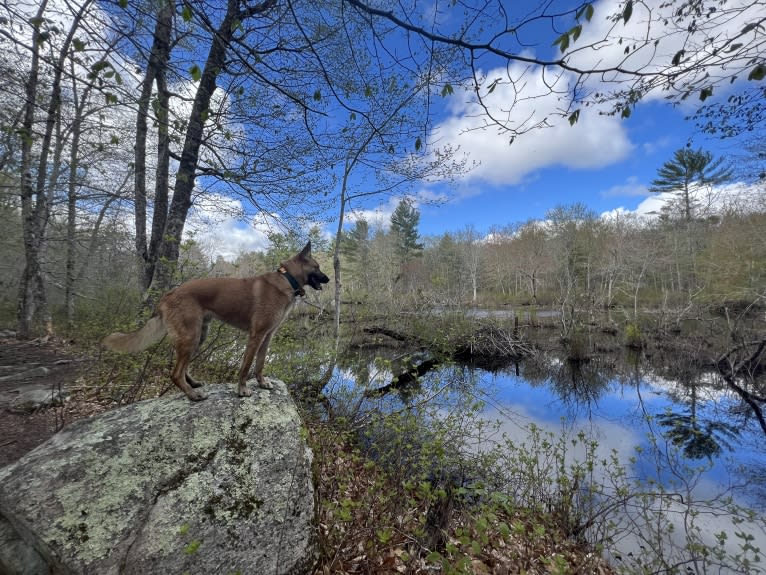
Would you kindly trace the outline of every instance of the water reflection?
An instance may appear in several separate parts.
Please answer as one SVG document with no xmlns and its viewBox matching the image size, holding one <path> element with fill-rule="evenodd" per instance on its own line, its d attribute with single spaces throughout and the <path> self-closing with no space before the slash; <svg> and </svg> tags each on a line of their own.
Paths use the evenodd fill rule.
<svg viewBox="0 0 766 575">
<path fill-rule="evenodd" d="M 682 549 L 692 516 L 698 540 L 712 547 L 721 531 L 731 536 L 729 545 L 736 553 L 738 533 L 754 537 L 753 544 L 766 550 L 766 536 L 761 528 L 741 525 L 727 512 L 728 499 L 762 513 L 766 508 L 766 458 L 763 435 L 756 421 L 743 416 L 741 399 L 712 371 L 687 358 L 618 351 L 612 353 L 590 354 L 580 358 L 571 353 L 550 351 L 491 372 L 470 366 L 448 365 L 427 372 L 415 382 L 381 398 L 366 398 L 355 405 L 365 410 L 417 412 L 424 399 L 434 403 L 445 418 L 460 417 L 460 405 L 484 401 L 483 418 L 499 422 L 496 433 L 464 446 L 472 455 L 491 449 L 493 442 L 508 440 L 519 446 L 528 440 L 530 424 L 559 436 L 576 437 L 581 430 L 597 444 L 597 459 L 606 461 L 614 454 L 637 485 L 652 486 L 668 495 L 654 502 L 663 519 L 671 548 Z M 426 356 L 406 357 L 393 352 L 384 360 L 371 361 L 370 356 L 346 360 L 344 372 L 349 389 L 381 388 L 391 384 L 393 375 L 414 364 L 419 364 Z M 620 552 L 637 554 L 648 545 L 640 530 L 618 541 Z M 582 460 L 584 442 L 567 452 L 567 459 Z M 594 479 L 608 484 L 612 477 L 594 475 Z M 614 519 L 629 524 L 628 509 L 625 515 Z"/>
<path fill-rule="evenodd" d="M 657 416 L 659 424 L 666 430 L 664 436 L 669 439 L 674 446 L 681 448 L 685 457 L 694 460 L 717 457 L 721 455 L 724 448 L 729 451 L 734 451 L 730 441 L 736 439 L 739 434 L 739 429 L 729 423 L 707 420 L 701 420 L 695 414 L 693 409 L 691 413 L 678 413 L 669 408 L 666 412 Z"/>
<path fill-rule="evenodd" d="M 463 401 L 467 395 L 487 403 L 486 417 L 507 419 L 520 430 L 530 423 L 547 428 L 587 429 L 596 440 L 607 440 L 610 450 L 618 444 L 626 462 L 635 455 L 634 448 L 639 447 L 645 455 L 636 462 L 636 472 L 640 478 L 667 482 L 675 472 L 657 468 L 656 462 L 676 450 L 685 461 L 681 464 L 693 466 L 705 461 L 704 481 L 727 489 L 734 484 L 738 486 L 738 495 L 759 508 L 766 508 L 766 500 L 757 496 L 759 488 L 749 486 L 749 479 L 766 476 L 766 457 L 763 451 L 763 437 L 755 422 L 742 418 L 738 398 L 712 373 L 688 361 L 658 356 L 647 358 L 634 352 L 592 355 L 586 359 L 572 359 L 571 354 L 547 352 L 492 372 L 468 366 L 441 366 L 403 387 L 394 386 L 395 393 L 387 398 L 389 404 L 407 405 L 445 384 L 451 395 L 440 399 L 445 403 Z M 423 362 L 428 356 L 404 356 L 393 352 L 385 359 L 371 360 L 375 353 L 346 357 L 342 365 L 348 378 L 361 388 L 386 389 L 395 375 Z M 663 455 L 647 455 L 650 447 L 664 451 Z"/>
</svg>

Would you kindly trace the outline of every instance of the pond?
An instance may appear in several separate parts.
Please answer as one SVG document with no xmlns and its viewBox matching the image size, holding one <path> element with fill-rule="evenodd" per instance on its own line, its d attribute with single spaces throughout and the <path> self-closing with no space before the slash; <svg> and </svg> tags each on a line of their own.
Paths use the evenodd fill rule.
<svg viewBox="0 0 766 575">
<path fill-rule="evenodd" d="M 412 406 L 438 392 L 442 402 L 442 414 L 452 413 L 454 405 L 481 400 L 483 417 L 500 425 L 496 432 L 471 449 L 480 450 L 504 436 L 518 445 L 529 440 L 530 426 L 574 439 L 580 431 L 596 443 L 599 460 L 615 453 L 631 479 L 648 486 L 655 482 L 677 495 L 674 502 L 663 504 L 664 520 L 675 525 L 669 546 L 683 546 L 682 530 L 689 528 L 690 511 L 699 540 L 711 546 L 720 532 L 727 533 L 729 553 L 736 554 L 742 542 L 736 532 L 754 538 L 748 543 L 766 551 L 766 538 L 762 522 L 744 527 L 723 510 L 725 498 L 731 497 L 736 504 L 754 511 L 762 519 L 766 514 L 766 438 L 755 419 L 716 373 L 695 368 L 690 358 L 658 355 L 651 357 L 612 349 L 612 353 L 597 354 L 585 361 L 571 361 L 550 351 L 493 372 L 465 365 L 451 365 L 432 370 L 422 377 L 416 389 L 389 395 L 384 399 L 359 400 L 363 409 L 395 410 Z M 380 388 L 390 382 L 395 366 L 365 363 L 368 359 L 359 357 L 337 373 L 340 386 Z M 611 553 L 642 553 L 648 542 L 635 534 L 624 534 Z M 715 572 L 732 573 L 740 571 L 724 568 Z M 576 448 L 567 457 L 578 457 Z"/>
</svg>

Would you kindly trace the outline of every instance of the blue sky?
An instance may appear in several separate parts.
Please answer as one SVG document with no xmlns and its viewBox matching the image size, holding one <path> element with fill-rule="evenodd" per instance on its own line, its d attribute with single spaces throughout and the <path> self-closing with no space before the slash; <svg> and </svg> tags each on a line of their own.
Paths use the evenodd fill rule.
<svg viewBox="0 0 766 575">
<path fill-rule="evenodd" d="M 471 226 L 482 235 L 492 228 L 534 219 L 544 219 L 547 211 L 557 206 L 581 202 L 599 215 L 619 209 L 629 212 L 647 212 L 642 206 L 649 196 L 648 189 L 660 166 L 672 157 L 674 151 L 685 146 L 691 140 L 693 148 L 701 147 L 717 155 L 730 156 L 732 143 L 700 134 L 693 121 L 684 119 L 689 112 L 663 103 L 650 103 L 640 104 L 629 119 L 609 118 L 609 128 L 623 131 L 625 150 L 622 157 L 593 167 L 577 167 L 548 164 L 526 173 L 520 181 L 512 183 L 488 180 L 478 175 L 469 177 L 453 186 L 435 185 L 410 190 L 416 197 L 426 189 L 429 195 L 443 195 L 445 201 L 437 203 L 418 202 L 421 217 L 419 230 L 422 236 L 437 236 L 447 232 L 457 232 Z M 211 231 L 216 236 L 207 246 L 213 251 L 232 258 L 241 251 L 264 248 L 265 240 L 259 224 L 227 220 L 218 225 L 206 222 L 207 236 Z M 369 220 L 386 224 L 401 196 L 397 195 L 365 206 L 364 216 Z M 509 148 L 519 149 L 522 156 L 528 152 L 527 136 L 522 136 L 509 147 L 506 143 L 501 149 L 511 155 Z M 611 143 L 607 138 L 586 153 L 600 156 L 599 147 L 604 146 L 603 155 L 608 157 Z M 556 136 L 557 132 L 544 130 L 534 136 L 536 145 Z M 334 233 L 336 222 L 323 226 L 328 234 Z M 566 125 L 559 129 L 573 134 L 576 129 Z M 544 148 L 530 151 L 540 157 L 546 152 Z M 574 156 L 582 152 L 575 146 L 570 153 Z M 472 153 L 471 158 L 481 162 L 484 158 Z"/>
<path fill-rule="evenodd" d="M 454 93 L 441 99 L 438 86 L 431 102 L 433 129 L 425 141 L 459 146 L 477 166 L 452 186 L 426 181 L 398 191 L 396 197 L 370 197 L 365 204 L 353 205 L 345 222 L 351 226 L 355 217 L 364 217 L 373 225 L 388 225 L 391 213 L 404 194 L 414 197 L 421 214 L 420 235 L 435 236 L 472 227 L 482 235 L 492 228 L 542 218 L 555 206 L 580 202 L 599 215 L 616 210 L 643 213 L 658 209 L 657 198 L 650 198 L 647 190 L 661 165 L 687 143 L 727 157 L 736 152 L 732 143 L 700 134 L 694 122 L 685 119 L 699 102 L 695 94 L 680 108 L 666 103 L 666 93 L 656 90 L 645 95 L 628 119 L 600 114 L 610 107 L 582 106 L 579 120 L 572 128 L 563 112 L 582 105 L 570 101 L 574 85 L 579 93 L 606 92 L 629 85 L 618 83 L 626 78 L 610 77 L 615 82 L 604 86 L 602 75 L 579 78 L 570 73 L 519 62 L 506 62 L 490 56 L 474 61 L 487 107 L 513 127 L 526 120 L 547 120 L 553 125 L 521 135 L 509 146 L 509 135 L 495 126 L 479 129 L 486 121 L 476 103 L 473 86 L 454 86 Z M 685 29 L 664 30 L 647 19 L 662 20 L 663 0 L 635 1 L 631 21 L 616 23 L 608 17 L 621 12 L 624 0 L 594 0 L 594 16 L 565 57 L 569 63 L 582 69 L 617 66 L 645 71 L 667 64 L 682 46 L 694 53 Z M 267 248 L 267 231 L 281 229 L 253 212 L 255 208 L 239 199 L 206 191 L 197 196 L 185 233 L 194 236 L 211 259 L 221 255 L 231 260 L 241 253 Z M 761 17 L 762 3 L 732 0 L 705 21 L 720 20 L 713 32 L 719 38 L 736 37 L 747 23 Z M 523 47 L 510 39 L 503 48 L 514 54 L 549 59 L 560 58 L 549 23 L 537 19 L 523 35 Z M 422 13 L 406 15 L 414 21 L 433 24 L 447 34 L 457 28 L 455 4 L 448 0 L 417 0 Z M 327 212 L 325 219 L 307 223 L 321 225 L 329 238 L 335 231 L 337 206 Z M 723 99 L 746 84 L 746 72 L 731 86 L 716 87 L 714 99 Z M 485 34 L 499 33 L 504 38 L 513 38 L 500 21 L 487 23 Z M 575 0 L 554 0 L 544 3 L 552 12 L 563 12 L 557 8 L 581 4 Z M 191 79 L 172 88 L 176 94 L 190 94 L 196 85 Z M 726 78 L 739 65 L 735 62 L 725 68 L 706 68 L 713 74 Z M 530 11 L 528 4 L 506 1 L 507 10 Z M 636 44 L 628 56 L 616 37 Z M 659 44 L 646 39 L 646 30 L 659 31 Z M 286 214 L 283 221 L 287 227 L 295 222 L 294 214 Z M 181 108 L 189 103 L 180 97 L 173 102 Z M 743 60 L 738 64 L 746 71 L 752 62 Z M 438 206 L 428 202 L 435 197 L 442 200 Z M 127 71 L 135 69 L 127 60 L 124 64 Z M 221 91 L 215 96 L 223 100 L 228 96 Z M 325 191 L 336 196 L 338 189 Z M 138 82 L 126 72 L 125 78 Z M 470 6 L 471 1 L 456 4 Z"/>
<path fill-rule="evenodd" d="M 672 158 L 674 151 L 688 144 L 725 156 L 731 155 L 732 143 L 700 134 L 694 122 L 685 119 L 699 102 L 695 96 L 678 108 L 665 101 L 666 92 L 650 92 L 634 109 L 629 119 L 602 114 L 608 107 L 582 107 L 579 120 L 572 128 L 561 111 L 569 106 L 568 95 L 577 78 L 566 72 L 554 79 L 555 94 L 549 88 L 551 73 L 537 66 L 518 63 L 507 64 L 489 59 L 480 62 L 487 86 L 495 77 L 517 81 L 500 83 L 484 100 L 491 109 L 506 112 L 515 95 L 519 99 L 506 116 L 511 126 L 529 118 L 547 118 L 553 126 L 525 133 L 508 146 L 509 135 L 494 127 L 477 129 L 483 122 L 471 88 L 456 87 L 452 96 L 433 99 L 433 130 L 428 139 L 458 146 L 478 166 L 460 178 L 454 186 L 430 182 L 400 191 L 415 197 L 421 214 L 419 233 L 426 237 L 461 230 L 470 225 L 481 234 L 489 232 L 491 227 L 544 218 L 547 211 L 557 206 L 581 202 L 599 215 L 616 210 L 645 213 L 658 207 L 656 198 L 649 200 L 648 188 L 662 164 Z M 644 70 L 656 65 L 657 60 L 668 62 L 681 46 L 689 45 L 685 32 L 665 34 L 659 44 L 624 55 L 623 45 L 605 42 L 596 50 L 576 50 L 569 61 L 583 68 L 615 63 Z M 230 257 L 238 252 L 265 248 L 265 237 L 261 221 L 241 222 L 232 220 L 196 228 L 206 235 L 212 251 Z M 606 16 L 620 10 L 620 0 L 600 0 L 594 3 L 596 16 L 584 29 L 578 46 L 597 43 L 614 33 Z M 365 204 L 353 205 L 345 221 L 350 225 L 356 216 L 385 227 L 401 195 L 386 198 L 374 197 Z M 650 12 L 656 18 L 659 0 L 636 4 L 631 22 L 615 27 L 620 36 L 637 38 L 640 44 Z M 551 46 L 550 31 L 529 49 L 542 57 L 553 57 L 558 49 Z M 588 78 L 578 86 L 592 92 L 606 90 L 598 78 Z M 740 89 L 742 80 L 728 88 L 716 89 L 715 98 L 726 98 L 725 90 Z M 322 223 L 328 235 L 334 233 L 337 222 L 327 221 Z M 741 31 L 742 20 L 731 20 L 732 31 Z M 443 200 L 437 206 L 428 201 L 433 197 Z"/>
<path fill-rule="evenodd" d="M 479 182 L 474 185 L 481 191 L 469 197 L 460 197 L 459 189 L 454 199 L 441 206 L 421 205 L 421 234 L 438 234 L 451 230 L 458 230 L 471 223 L 479 232 L 487 232 L 491 226 L 544 218 L 547 211 L 557 205 L 581 202 L 599 214 L 619 208 L 634 212 L 647 196 L 647 190 L 661 165 L 670 158 L 675 150 L 686 145 L 690 137 L 695 148 L 701 146 L 717 154 L 726 155 L 728 144 L 697 133 L 694 123 L 685 119 L 685 112 L 666 104 L 649 103 L 639 106 L 629 119 L 613 119 L 624 129 L 631 148 L 624 158 L 602 166 L 577 168 L 552 165 L 537 169 L 518 184 L 496 184 Z M 512 146 L 524 147 L 526 143 L 523 135 Z"/>
<path fill-rule="evenodd" d="M 420 202 L 420 233 L 425 236 L 459 231 L 470 225 L 483 235 L 493 227 L 535 219 L 544 219 L 547 211 L 557 206 L 581 202 L 599 215 L 620 209 L 628 212 L 645 213 L 655 206 L 645 201 L 652 195 L 648 190 L 661 165 L 672 157 L 674 151 L 691 143 L 693 148 L 703 148 L 718 156 L 731 157 L 733 142 L 701 134 L 693 121 L 685 119 L 692 109 L 688 106 L 681 108 L 662 102 L 647 102 L 638 105 L 629 119 L 604 117 L 601 124 L 592 128 L 571 127 L 565 122 L 560 126 L 521 136 L 510 146 L 501 142 L 494 144 L 501 158 L 505 155 L 510 165 L 533 154 L 542 165 L 523 174 L 518 181 L 484 177 L 480 168 L 451 189 L 439 185 L 427 187 L 429 194 L 438 195 L 442 192 L 448 200 L 435 204 Z M 554 158 L 546 160 L 548 140 L 562 137 L 569 138 L 571 147 L 562 153 L 575 165 L 561 165 L 561 161 Z M 365 215 L 374 221 L 373 213 L 385 222 L 398 200 L 398 196 L 373 207 Z M 479 162 L 488 161 L 479 150 L 473 150 L 470 157 Z M 577 165 L 590 160 L 576 161 L 577 156 L 588 156 L 595 165 Z M 577 145 L 581 139 L 595 139 L 589 146 Z M 413 189 L 416 198 L 419 190 Z"/>
</svg>

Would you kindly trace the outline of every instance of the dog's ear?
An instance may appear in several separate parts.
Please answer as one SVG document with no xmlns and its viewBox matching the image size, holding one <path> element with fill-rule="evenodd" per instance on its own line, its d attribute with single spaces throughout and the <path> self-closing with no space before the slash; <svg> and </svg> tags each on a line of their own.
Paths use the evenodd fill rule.
<svg viewBox="0 0 766 575">
<path fill-rule="evenodd" d="M 299 255 L 299 257 L 303 258 L 307 258 L 311 257 L 311 241 L 309 240 L 306 245 L 302 250 Z"/>
</svg>

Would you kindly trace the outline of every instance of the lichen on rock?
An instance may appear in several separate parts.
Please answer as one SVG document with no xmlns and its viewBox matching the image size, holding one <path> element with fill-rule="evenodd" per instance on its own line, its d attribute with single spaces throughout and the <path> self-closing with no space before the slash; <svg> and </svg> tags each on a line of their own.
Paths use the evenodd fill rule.
<svg viewBox="0 0 766 575">
<path fill-rule="evenodd" d="M 311 567 L 316 557 L 311 453 L 300 432 L 300 419 L 284 384 L 276 381 L 274 390 L 254 389 L 253 398 L 238 398 L 230 387 L 211 387 L 207 402 L 192 403 L 180 394 L 144 401 L 74 423 L 11 466 L 0 470 L 0 515 L 17 534 L 13 546 L 0 544 L 0 567 L 11 561 L 6 555 L 19 553 L 19 540 L 54 572 L 69 573 L 268 573 L 300 573 Z"/>
</svg>

